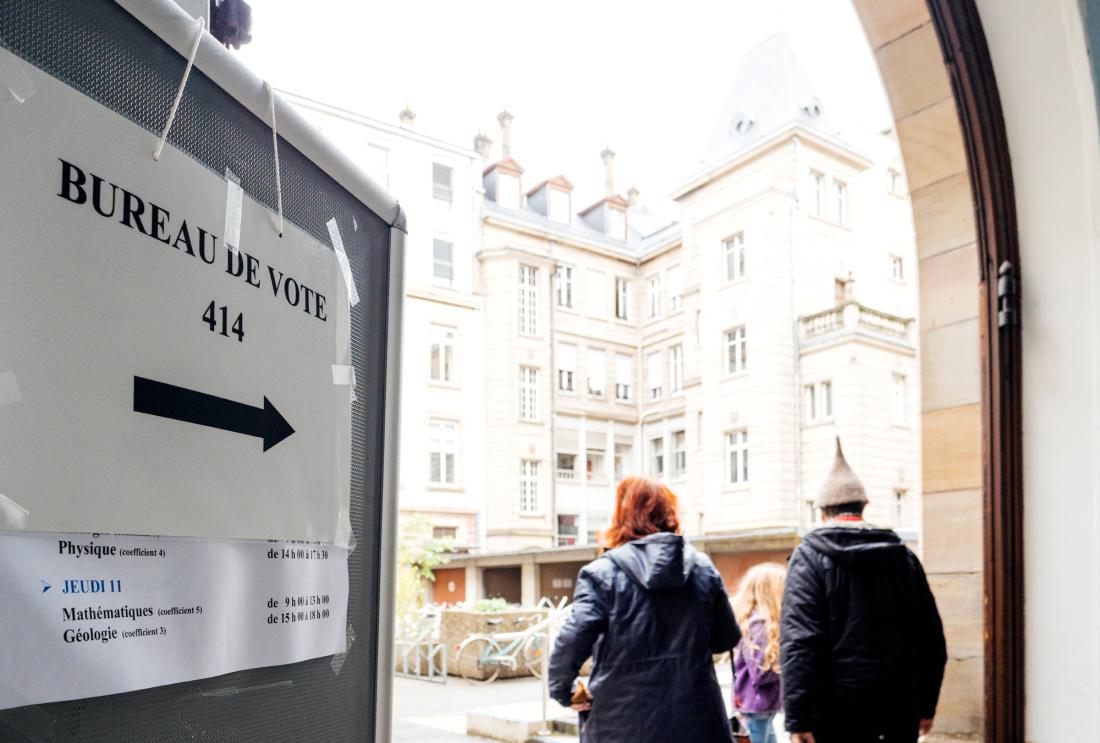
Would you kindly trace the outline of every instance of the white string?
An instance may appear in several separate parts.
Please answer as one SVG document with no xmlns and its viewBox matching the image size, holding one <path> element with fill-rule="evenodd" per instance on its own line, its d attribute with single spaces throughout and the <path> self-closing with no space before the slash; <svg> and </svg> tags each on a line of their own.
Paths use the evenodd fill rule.
<svg viewBox="0 0 1100 743">
<path fill-rule="evenodd" d="M 198 27 L 190 54 L 174 101 L 170 110 L 166 124 L 153 154 L 153 159 L 158 161 L 161 154 L 181 101 L 184 90 L 202 39 L 205 26 L 205 20 L 201 15 L 198 19 Z"/>
<path fill-rule="evenodd" d="M 269 105 L 273 144 L 277 197 L 278 221 L 278 233 L 281 238 L 284 228 L 283 209 L 283 203 L 281 187 L 281 176 L 278 146 L 274 94 L 271 85 L 265 81 L 265 87 L 267 91 L 269 99 Z"/>
</svg>

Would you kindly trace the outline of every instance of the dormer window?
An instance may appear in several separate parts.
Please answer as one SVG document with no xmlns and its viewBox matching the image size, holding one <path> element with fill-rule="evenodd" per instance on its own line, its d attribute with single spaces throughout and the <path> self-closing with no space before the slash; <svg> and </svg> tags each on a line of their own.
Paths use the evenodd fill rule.
<svg viewBox="0 0 1100 743">
<path fill-rule="evenodd" d="M 731 126 L 731 133 L 742 136 L 747 134 L 751 129 L 754 123 L 753 119 L 744 113 L 739 113 L 735 116 Z"/>
<path fill-rule="evenodd" d="M 548 191 L 549 200 L 548 205 L 548 216 L 551 220 L 567 224 L 571 222 L 571 199 L 569 193 L 555 188 L 549 188 Z"/>
<path fill-rule="evenodd" d="M 498 187 L 497 201 L 500 205 L 514 209 L 520 209 L 520 182 L 518 177 L 509 173 L 499 172 L 498 177 L 497 189 Z"/>
<path fill-rule="evenodd" d="M 626 240 L 627 236 L 626 231 L 626 215 L 625 211 L 611 206 L 607 206 L 607 214 L 606 233 L 609 237 L 620 240 Z"/>
<path fill-rule="evenodd" d="M 821 102 L 818 98 L 815 97 L 803 105 L 803 110 L 811 119 L 818 119 L 822 116 L 823 110 Z"/>
<path fill-rule="evenodd" d="M 453 168 L 437 163 L 433 163 L 433 197 L 438 201 L 450 204 L 453 198 Z"/>
</svg>

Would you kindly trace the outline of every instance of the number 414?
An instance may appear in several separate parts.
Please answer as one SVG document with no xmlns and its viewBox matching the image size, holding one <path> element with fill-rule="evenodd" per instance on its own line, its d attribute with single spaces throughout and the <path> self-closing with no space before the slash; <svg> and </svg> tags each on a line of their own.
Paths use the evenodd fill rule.
<svg viewBox="0 0 1100 743">
<path fill-rule="evenodd" d="M 217 307 L 212 299 L 202 316 L 203 321 L 207 324 L 211 332 L 219 332 L 222 336 L 227 337 L 231 334 L 235 335 L 240 343 L 244 338 L 243 321 L 243 313 L 238 313 L 231 326 L 229 324 L 229 312 L 226 306 Z"/>
</svg>

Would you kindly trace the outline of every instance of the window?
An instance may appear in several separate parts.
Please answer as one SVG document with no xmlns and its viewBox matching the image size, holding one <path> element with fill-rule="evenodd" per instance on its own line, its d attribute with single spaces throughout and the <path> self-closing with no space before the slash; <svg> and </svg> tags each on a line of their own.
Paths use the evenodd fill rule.
<svg viewBox="0 0 1100 743">
<path fill-rule="evenodd" d="M 727 332 L 726 336 L 727 352 L 727 373 L 732 374 L 746 370 L 747 352 L 746 331 L 744 326 Z"/>
<path fill-rule="evenodd" d="M 616 481 L 620 481 L 627 475 L 628 469 L 632 469 L 632 445 L 616 443 L 614 446 L 614 476 Z"/>
<path fill-rule="evenodd" d="M 438 239 L 433 240 L 433 277 L 440 283 L 450 287 L 453 283 L 453 243 Z"/>
<path fill-rule="evenodd" d="M 654 276 L 648 279 L 648 298 L 649 318 L 656 318 L 660 313 L 660 294 L 661 284 L 659 276 Z"/>
<path fill-rule="evenodd" d="M 748 466 L 748 454 L 747 431 L 742 430 L 726 433 L 726 478 L 727 484 L 734 485 L 748 482 L 749 473 Z"/>
<path fill-rule="evenodd" d="M 896 425 L 905 425 L 907 416 L 906 413 L 906 381 L 904 376 L 900 375 L 893 375 L 892 380 L 891 422 Z"/>
<path fill-rule="evenodd" d="M 837 224 L 846 225 L 848 217 L 847 200 L 847 187 L 845 183 L 834 179 L 833 186 L 834 186 L 835 218 Z"/>
<path fill-rule="evenodd" d="M 577 544 L 578 532 L 578 515 L 558 514 L 557 519 L 557 542 L 558 546 L 570 546 Z"/>
<path fill-rule="evenodd" d="M 520 514 L 537 514 L 539 510 L 538 489 L 538 473 L 539 465 L 538 461 L 523 459 L 520 465 L 519 491 L 520 501 Z"/>
<path fill-rule="evenodd" d="M 650 470 L 653 475 L 659 477 L 663 477 L 664 473 L 664 439 L 659 437 L 650 440 Z"/>
<path fill-rule="evenodd" d="M 680 308 L 683 302 L 682 273 L 680 266 L 674 266 L 668 269 L 667 276 L 667 286 L 669 298 L 668 300 L 669 310 L 672 311 Z"/>
<path fill-rule="evenodd" d="M 556 456 L 556 475 L 557 479 L 570 481 L 576 478 L 575 466 L 576 464 L 576 455 L 569 453 L 558 453 Z"/>
<path fill-rule="evenodd" d="M 519 331 L 521 335 L 534 336 L 537 330 L 537 268 L 525 265 L 519 265 Z"/>
<path fill-rule="evenodd" d="M 686 431 L 677 431 L 672 434 L 672 449 L 673 457 L 671 474 L 673 478 L 682 477 L 686 472 Z"/>
<path fill-rule="evenodd" d="M 630 301 L 629 281 L 621 278 L 616 278 L 616 296 L 615 315 L 618 320 L 629 320 L 629 299 Z"/>
<path fill-rule="evenodd" d="M 683 348 L 680 344 L 670 347 L 669 354 L 670 380 L 670 394 L 674 394 L 682 391 L 683 387 Z"/>
<path fill-rule="evenodd" d="M 555 280 L 556 300 L 559 307 L 565 307 L 569 308 L 573 307 L 573 284 L 574 268 L 566 266 L 559 266 L 556 271 L 555 276 Z"/>
<path fill-rule="evenodd" d="M 907 491 L 904 489 L 894 489 L 895 504 L 894 515 L 894 524 L 895 528 L 901 527 L 905 521 L 905 514 L 907 497 Z"/>
<path fill-rule="evenodd" d="M 626 212 L 620 209 L 611 207 L 607 207 L 607 236 L 621 240 L 626 240 Z"/>
<path fill-rule="evenodd" d="M 805 418 L 807 422 L 832 419 L 833 408 L 832 385 L 831 381 L 822 381 L 815 385 L 811 384 L 804 387 L 805 412 Z"/>
<path fill-rule="evenodd" d="M 588 449 L 586 453 L 586 472 L 588 481 L 604 482 L 606 478 L 605 452 L 601 449 Z"/>
<path fill-rule="evenodd" d="M 454 328 L 436 325 L 432 325 L 430 331 L 430 377 L 433 381 L 446 382 L 455 382 L 455 372 L 454 365 L 456 332 Z"/>
<path fill-rule="evenodd" d="M 820 383 L 820 398 L 823 418 L 830 419 L 833 417 L 833 394 L 831 381 L 824 381 Z"/>
<path fill-rule="evenodd" d="M 456 483 L 457 424 L 453 422 L 433 420 L 429 424 L 429 480 L 432 484 L 451 485 Z"/>
<path fill-rule="evenodd" d="M 367 172 L 382 185 L 385 189 L 389 190 L 389 149 L 378 145 L 369 144 L 367 150 Z"/>
<path fill-rule="evenodd" d="M 649 394 L 649 398 L 653 400 L 661 399 L 663 387 L 661 356 L 659 351 L 651 352 L 647 357 L 647 373 Z"/>
<path fill-rule="evenodd" d="M 902 257 L 895 255 L 890 255 L 891 267 L 891 279 L 896 282 L 904 282 L 904 266 Z"/>
<path fill-rule="evenodd" d="M 553 188 L 548 188 L 548 215 L 551 220 L 568 224 L 571 220 L 570 197 L 569 193 Z"/>
<path fill-rule="evenodd" d="M 433 197 L 440 202 L 451 204 L 453 199 L 453 189 L 452 185 L 453 177 L 453 168 L 436 163 L 433 163 Z"/>
<path fill-rule="evenodd" d="M 901 174 L 898 170 L 891 168 L 888 171 L 888 183 L 889 193 L 893 195 L 902 195 Z"/>
<path fill-rule="evenodd" d="M 805 416 L 808 422 L 817 420 L 817 416 L 816 397 L 815 386 L 811 384 L 804 387 L 804 394 Z"/>
<path fill-rule="evenodd" d="M 823 174 L 815 171 L 811 171 L 812 197 L 812 203 L 813 215 L 820 217 L 825 217 L 825 179 Z"/>
<path fill-rule="evenodd" d="M 457 527 L 442 527 L 436 526 L 432 528 L 432 538 L 436 541 L 454 541 L 457 537 Z"/>
<path fill-rule="evenodd" d="M 564 391 L 571 392 L 575 391 L 576 355 L 576 346 L 563 344 L 558 347 L 556 355 L 557 359 L 558 389 Z"/>
<path fill-rule="evenodd" d="M 606 317 L 607 311 L 605 277 L 603 272 L 592 270 L 588 270 L 585 277 L 585 310 L 588 315 L 602 319 Z"/>
<path fill-rule="evenodd" d="M 514 175 L 503 173 L 498 170 L 497 175 L 497 203 L 512 209 L 519 209 L 521 205 L 520 186 L 520 182 L 518 177 Z"/>
<path fill-rule="evenodd" d="M 848 295 L 848 289 L 849 283 L 847 279 L 835 279 L 834 288 L 834 299 L 836 305 L 840 305 L 847 301 Z"/>
<path fill-rule="evenodd" d="M 739 233 L 725 241 L 724 246 L 726 266 L 726 277 L 727 281 L 733 281 L 742 278 L 745 274 L 745 256 L 744 237 L 743 233 Z"/>
<path fill-rule="evenodd" d="M 631 398 L 631 388 L 633 379 L 632 366 L 632 357 L 622 354 L 616 354 L 615 360 L 616 400 L 623 401 L 629 401 Z"/>
<path fill-rule="evenodd" d="M 538 369 L 533 367 L 521 366 L 519 388 L 520 395 L 519 408 L 519 419 L 527 421 L 534 421 L 538 419 L 537 397 L 538 385 Z"/>
<path fill-rule="evenodd" d="M 589 348 L 587 352 L 586 366 L 587 378 L 587 385 L 588 393 L 593 396 L 602 397 L 604 393 L 606 381 L 606 369 L 605 352 L 602 350 Z"/>
</svg>

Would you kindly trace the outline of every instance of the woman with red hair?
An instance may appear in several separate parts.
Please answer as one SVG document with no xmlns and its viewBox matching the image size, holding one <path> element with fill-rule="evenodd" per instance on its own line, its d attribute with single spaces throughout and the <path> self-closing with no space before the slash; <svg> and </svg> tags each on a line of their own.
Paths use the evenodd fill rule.
<svg viewBox="0 0 1100 743">
<path fill-rule="evenodd" d="M 600 543 L 607 551 L 579 571 L 572 612 L 559 635 L 550 660 L 549 677 L 551 696 L 563 705 L 590 712 L 581 734 L 583 743 L 648 742 L 728 743 L 731 739 L 730 724 L 711 658 L 734 647 L 741 637 L 721 578 L 709 559 L 684 541 L 680 528 L 677 499 L 662 482 L 643 478 L 626 478 L 618 485 L 612 522 Z M 590 656 L 594 659 L 587 702 L 574 702 L 573 686 L 579 669 Z"/>
</svg>

